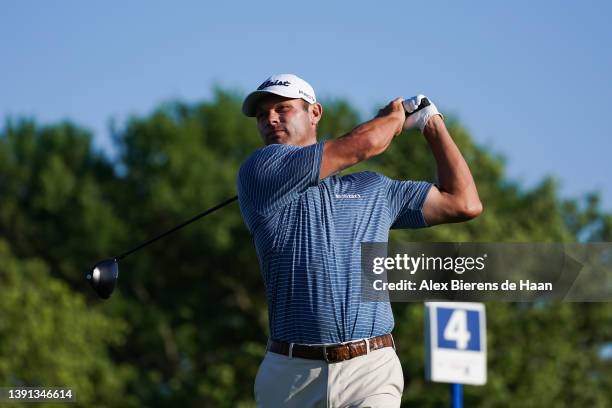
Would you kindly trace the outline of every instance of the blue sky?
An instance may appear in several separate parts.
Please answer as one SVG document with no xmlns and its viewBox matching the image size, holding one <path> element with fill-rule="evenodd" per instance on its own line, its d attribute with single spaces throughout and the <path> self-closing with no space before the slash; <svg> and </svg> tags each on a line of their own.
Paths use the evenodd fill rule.
<svg viewBox="0 0 612 408">
<path fill-rule="evenodd" d="M 95 132 L 97 146 L 109 150 L 108 122 L 112 117 L 121 123 L 129 114 L 146 114 L 162 102 L 174 99 L 196 102 L 210 97 L 215 83 L 246 93 L 272 73 L 293 72 L 311 82 L 320 99 L 347 98 L 365 115 L 397 96 L 429 95 L 442 111 L 459 118 L 477 142 L 507 157 L 510 177 L 530 187 L 549 174 L 559 179 L 563 196 L 576 197 L 594 189 L 602 192 L 604 208 L 612 212 L 612 183 L 609 177 L 612 132 L 607 123 L 612 100 L 612 3 L 607 1 L 571 2 L 567 1 L 461 2 L 315 2 L 108 1 L 104 2 L 50 1 L 1 2 L 0 47 L 0 117 L 27 115 L 44 124 L 69 119 Z"/>
</svg>

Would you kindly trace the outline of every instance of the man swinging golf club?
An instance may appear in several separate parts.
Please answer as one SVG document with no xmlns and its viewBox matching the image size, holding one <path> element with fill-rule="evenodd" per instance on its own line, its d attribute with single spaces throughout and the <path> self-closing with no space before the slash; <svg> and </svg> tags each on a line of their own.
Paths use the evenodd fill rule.
<svg viewBox="0 0 612 408">
<path fill-rule="evenodd" d="M 254 152 L 241 166 L 237 182 L 240 207 L 245 222 L 254 240 L 267 295 L 270 330 L 267 352 L 255 380 L 256 405 L 264 407 L 399 407 L 404 384 L 402 371 L 391 333 L 394 323 L 389 302 L 360 302 L 360 242 L 386 242 L 390 228 L 419 228 L 444 223 L 465 221 L 478 216 L 482 210 L 476 187 L 468 166 L 450 135 L 435 105 L 422 95 L 405 100 L 397 97 L 381 110 L 376 117 L 360 125 L 342 137 L 317 143 L 317 125 L 324 113 L 312 87 L 304 80 L 292 74 L 272 75 L 244 100 L 242 111 L 247 116 L 256 118 L 258 130 L 266 146 Z M 402 130 L 417 126 L 423 133 L 435 157 L 439 179 L 437 185 L 423 181 L 395 181 L 373 171 L 342 176 L 337 175 L 340 171 L 382 153 Z"/>
</svg>

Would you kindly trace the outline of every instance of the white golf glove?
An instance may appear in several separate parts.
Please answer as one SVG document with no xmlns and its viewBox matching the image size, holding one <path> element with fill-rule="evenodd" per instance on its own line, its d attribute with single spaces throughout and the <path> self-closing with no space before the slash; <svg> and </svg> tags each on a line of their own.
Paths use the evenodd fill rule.
<svg viewBox="0 0 612 408">
<path fill-rule="evenodd" d="M 444 116 L 437 110 L 435 105 L 424 95 L 418 95 L 403 101 L 403 105 L 407 116 L 403 126 L 404 130 L 417 126 L 422 132 L 425 126 L 430 118 L 436 115 Z"/>
</svg>

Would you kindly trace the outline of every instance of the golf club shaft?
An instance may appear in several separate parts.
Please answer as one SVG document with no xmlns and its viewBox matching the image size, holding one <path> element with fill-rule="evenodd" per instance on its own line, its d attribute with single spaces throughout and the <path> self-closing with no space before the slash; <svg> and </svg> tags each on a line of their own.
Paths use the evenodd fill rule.
<svg viewBox="0 0 612 408">
<path fill-rule="evenodd" d="M 135 247 L 114 258 L 118 260 L 122 259 L 134 252 L 164 237 L 189 224 L 237 200 L 238 196 L 234 196 L 211 208 L 178 225 L 167 231 L 147 241 L 142 243 Z"/>
</svg>

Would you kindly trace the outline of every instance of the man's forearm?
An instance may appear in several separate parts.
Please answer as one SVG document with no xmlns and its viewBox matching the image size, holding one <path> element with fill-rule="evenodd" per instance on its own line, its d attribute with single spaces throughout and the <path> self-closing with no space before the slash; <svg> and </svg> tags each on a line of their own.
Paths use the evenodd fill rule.
<svg viewBox="0 0 612 408">
<path fill-rule="evenodd" d="M 436 161 L 439 187 L 442 192 L 452 196 L 458 207 L 459 211 L 469 214 L 480 212 L 482 208 L 475 183 L 469 168 L 466 162 L 447 129 L 442 118 L 438 114 L 429 120 L 424 128 L 423 133 L 431 149 Z"/>
<path fill-rule="evenodd" d="M 401 132 L 405 114 L 399 97 L 382 110 L 377 117 L 358 126 L 342 137 L 326 142 L 324 146 L 320 172 L 321 179 L 381 153 L 387 148 L 395 136 Z"/>
<path fill-rule="evenodd" d="M 346 135 L 342 137 L 349 143 L 358 145 L 362 147 L 355 149 L 365 156 L 359 161 L 370 158 L 384 152 L 401 128 L 398 128 L 397 120 L 392 117 L 385 116 L 375 118 L 358 126 Z"/>
</svg>

